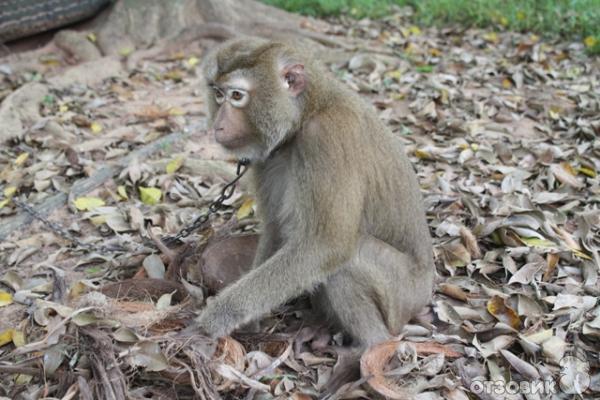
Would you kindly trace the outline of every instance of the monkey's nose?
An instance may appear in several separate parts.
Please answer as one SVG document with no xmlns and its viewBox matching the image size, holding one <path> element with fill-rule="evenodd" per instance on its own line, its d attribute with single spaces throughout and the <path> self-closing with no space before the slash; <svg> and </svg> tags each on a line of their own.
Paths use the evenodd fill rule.
<svg viewBox="0 0 600 400">
<path fill-rule="evenodd" d="M 223 128 L 210 128 L 206 130 L 206 133 L 209 135 L 213 135 L 213 136 L 217 134 L 217 132 L 219 132 L 223 130 Z"/>
</svg>

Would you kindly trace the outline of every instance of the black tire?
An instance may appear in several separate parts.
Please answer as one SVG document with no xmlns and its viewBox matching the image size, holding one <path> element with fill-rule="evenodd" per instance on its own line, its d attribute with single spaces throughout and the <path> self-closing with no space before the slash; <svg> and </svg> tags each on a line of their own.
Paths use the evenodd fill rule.
<svg viewBox="0 0 600 400">
<path fill-rule="evenodd" d="M 0 43 L 28 36 L 79 21 L 95 14 L 111 1 L 109 0 L 0 0 Z"/>
</svg>

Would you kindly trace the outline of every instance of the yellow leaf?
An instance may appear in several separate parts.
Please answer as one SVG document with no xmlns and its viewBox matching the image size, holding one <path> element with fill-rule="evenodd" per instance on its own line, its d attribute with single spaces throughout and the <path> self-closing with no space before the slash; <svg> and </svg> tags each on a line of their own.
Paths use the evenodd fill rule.
<svg viewBox="0 0 600 400">
<path fill-rule="evenodd" d="M 60 113 L 64 113 L 68 111 L 69 109 L 67 105 L 64 104 L 59 106 L 59 111 Z"/>
<path fill-rule="evenodd" d="M 519 317 L 515 310 L 506 305 L 505 300 L 498 296 L 494 296 L 488 300 L 487 305 L 487 309 L 490 314 L 500 321 L 505 323 L 515 329 L 519 329 L 521 322 Z"/>
<path fill-rule="evenodd" d="M 124 47 L 126 48 L 122 48 L 119 50 L 119 54 L 124 57 L 125 57 L 132 53 L 133 51 L 133 49 L 128 47 Z"/>
<path fill-rule="evenodd" d="M 420 48 L 416 45 L 413 43 L 411 42 L 407 44 L 404 50 L 406 54 L 419 54 L 420 52 Z"/>
<path fill-rule="evenodd" d="M 80 197 L 74 200 L 74 204 L 77 209 L 81 211 L 89 211 L 94 209 L 105 205 L 105 201 L 100 198 L 96 197 Z"/>
<path fill-rule="evenodd" d="M 61 62 L 57 59 L 51 56 L 47 57 L 40 57 L 40 63 L 42 63 L 44 65 L 52 67 L 55 66 L 60 66 L 61 64 Z"/>
<path fill-rule="evenodd" d="M 140 194 L 141 201 L 145 204 L 150 205 L 154 205 L 160 202 L 162 197 L 162 193 L 160 189 L 151 187 L 142 187 L 138 187 Z"/>
<path fill-rule="evenodd" d="M 413 35 L 417 36 L 421 34 L 421 31 L 419 27 L 413 25 L 408 28 L 410 33 Z"/>
<path fill-rule="evenodd" d="M 497 34 L 495 33 L 497 32 L 489 32 L 483 35 L 483 39 L 489 42 L 494 43 L 498 43 L 499 39 Z"/>
<path fill-rule="evenodd" d="M 13 301 L 12 294 L 9 293 L 5 291 L 1 291 L 0 289 L 0 307 L 6 306 L 7 305 L 12 304 Z"/>
<path fill-rule="evenodd" d="M 183 108 L 175 107 L 173 107 L 169 109 L 169 115 L 176 116 L 186 115 L 185 114 L 185 110 L 181 109 Z"/>
<path fill-rule="evenodd" d="M 506 27 L 509 23 L 508 19 L 505 17 L 501 17 L 499 22 L 502 26 Z"/>
<path fill-rule="evenodd" d="M 477 150 L 478 152 L 479 146 L 477 143 L 472 143 L 471 146 L 470 146 L 472 150 L 476 152 Z"/>
<path fill-rule="evenodd" d="M 560 164 L 564 169 L 566 171 L 571 175 L 574 176 L 576 176 L 576 172 L 574 168 L 567 162 L 561 162 Z"/>
<path fill-rule="evenodd" d="M 23 387 L 23 385 L 28 385 L 33 380 L 33 376 L 32 375 L 22 374 L 18 374 L 15 379 L 14 381 L 16 385 L 20 385 L 18 386 Z"/>
<path fill-rule="evenodd" d="M 171 53 L 171 58 L 175 60 L 180 60 L 184 58 L 185 57 L 185 53 L 182 51 L 178 51 L 174 53 Z"/>
<path fill-rule="evenodd" d="M 170 174 L 174 173 L 175 172 L 180 169 L 183 164 L 184 158 L 182 157 L 177 157 L 169 162 L 166 166 L 166 172 Z"/>
<path fill-rule="evenodd" d="M 25 163 L 29 156 L 29 154 L 25 152 L 24 152 L 20 154 L 19 155 L 14 161 L 15 165 L 20 166 Z"/>
<path fill-rule="evenodd" d="M 189 58 L 186 63 L 189 67 L 193 67 L 199 63 L 199 59 L 197 57 L 193 56 Z"/>
<path fill-rule="evenodd" d="M 581 258 L 588 260 L 593 260 L 592 257 L 581 251 L 576 249 L 572 249 L 570 250 L 574 253 L 573 254 Z"/>
<path fill-rule="evenodd" d="M 87 39 L 91 42 L 94 43 L 97 41 L 97 37 L 96 37 L 95 33 L 92 32 L 86 35 Z"/>
<path fill-rule="evenodd" d="M 102 224 L 106 223 L 107 219 L 105 215 L 98 215 L 90 218 L 90 221 L 96 226 L 102 225 Z"/>
<path fill-rule="evenodd" d="M 555 248 L 556 244 L 555 243 L 548 240 L 542 239 L 535 237 L 520 237 L 520 240 L 528 246 L 533 247 L 538 247 Z"/>
<path fill-rule="evenodd" d="M 386 76 L 394 79 L 398 81 L 401 79 L 402 75 L 402 74 L 401 70 L 397 69 L 396 70 L 390 71 L 386 73 Z"/>
<path fill-rule="evenodd" d="M 525 12 L 521 11 L 517 11 L 516 15 L 516 19 L 520 21 L 522 21 L 526 19 L 526 15 Z"/>
<path fill-rule="evenodd" d="M 506 78 L 504 78 L 502 82 L 502 85 L 504 89 L 510 89 L 512 87 L 512 83 L 510 79 Z"/>
<path fill-rule="evenodd" d="M 95 134 L 102 132 L 103 128 L 101 124 L 97 122 L 92 122 L 90 126 L 91 131 Z"/>
<path fill-rule="evenodd" d="M 251 198 L 247 198 L 242 204 L 238 210 L 236 214 L 237 219 L 240 220 L 251 215 L 255 201 Z"/>
<path fill-rule="evenodd" d="M 429 51 L 430 55 L 434 57 L 438 57 L 442 55 L 442 53 L 439 49 L 435 48 L 430 48 Z"/>
<path fill-rule="evenodd" d="M 73 285 L 69 291 L 69 295 L 71 299 L 73 299 L 78 297 L 85 292 L 86 288 L 86 286 L 80 281 L 79 281 Z"/>
<path fill-rule="evenodd" d="M 432 159 L 432 158 L 429 152 L 422 150 L 419 149 L 415 150 L 415 155 L 420 159 Z"/>
<path fill-rule="evenodd" d="M 592 178 L 595 178 L 597 175 L 596 171 L 593 169 L 585 166 L 581 166 L 577 168 L 577 171 Z"/>
<path fill-rule="evenodd" d="M 595 46 L 598 42 L 598 40 L 596 37 L 592 36 L 587 36 L 584 40 L 584 45 L 585 43 L 586 47 L 591 48 Z"/>
<path fill-rule="evenodd" d="M 13 186 L 7 186 L 4 190 L 3 194 L 4 194 L 5 197 L 9 198 L 13 196 L 16 192 L 17 191 L 17 187 Z"/>
<path fill-rule="evenodd" d="M 12 342 L 13 338 L 13 333 L 14 329 L 8 329 L 0 333 L 0 346 L 3 346 L 7 344 Z"/>
<path fill-rule="evenodd" d="M 26 344 L 25 335 L 23 331 L 15 330 L 13 330 L 12 335 L 12 341 L 16 348 L 17 347 L 21 347 L 25 345 Z"/>
<path fill-rule="evenodd" d="M 119 185 L 117 188 L 117 192 L 120 197 L 124 200 L 127 200 L 128 198 L 128 197 L 125 186 L 123 185 Z"/>
<path fill-rule="evenodd" d="M 9 199 L 5 199 L 0 201 L 0 209 L 1 209 L 7 205 L 8 204 L 10 200 Z"/>
<path fill-rule="evenodd" d="M 167 72 L 163 75 L 165 79 L 170 79 L 176 81 L 181 81 L 183 78 L 182 72 L 178 70 L 175 69 Z"/>
</svg>

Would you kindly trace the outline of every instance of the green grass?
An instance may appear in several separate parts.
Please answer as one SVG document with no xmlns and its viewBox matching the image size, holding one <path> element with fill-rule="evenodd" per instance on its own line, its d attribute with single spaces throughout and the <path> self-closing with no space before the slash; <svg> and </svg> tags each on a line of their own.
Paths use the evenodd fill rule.
<svg viewBox="0 0 600 400">
<path fill-rule="evenodd" d="M 600 54 L 600 0 L 262 0 L 266 3 L 277 6 L 292 12 L 315 16 L 326 16 L 346 14 L 359 18 L 364 17 L 376 18 L 386 15 L 392 5 L 411 6 L 415 11 L 415 22 L 427 25 L 443 25 L 452 24 L 533 32 L 544 35 L 556 35 L 566 38 L 584 40 L 591 53 Z"/>
</svg>

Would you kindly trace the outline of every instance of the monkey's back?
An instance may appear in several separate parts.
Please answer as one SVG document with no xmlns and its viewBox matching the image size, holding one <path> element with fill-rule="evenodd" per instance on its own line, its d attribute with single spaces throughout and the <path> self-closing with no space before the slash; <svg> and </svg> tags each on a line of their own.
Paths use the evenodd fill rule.
<svg viewBox="0 0 600 400">
<path fill-rule="evenodd" d="M 336 94 L 337 99 L 344 99 L 342 107 L 348 108 L 359 128 L 351 143 L 356 143 L 352 153 L 353 161 L 364 173 L 364 208 L 361 228 L 367 233 L 394 246 L 399 250 L 413 255 L 419 262 L 419 268 L 433 268 L 433 254 L 431 238 L 428 227 L 419 184 L 412 164 L 399 137 L 390 130 L 379 118 L 374 109 L 366 105 L 358 95 L 336 82 L 335 90 L 344 93 L 343 97 Z M 338 132 L 343 135 L 348 132 Z"/>
</svg>

